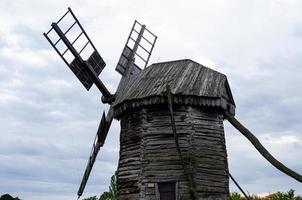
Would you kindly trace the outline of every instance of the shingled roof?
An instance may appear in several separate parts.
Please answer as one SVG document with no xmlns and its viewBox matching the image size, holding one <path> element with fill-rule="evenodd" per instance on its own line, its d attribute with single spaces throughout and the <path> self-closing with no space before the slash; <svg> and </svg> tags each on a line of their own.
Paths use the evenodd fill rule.
<svg viewBox="0 0 302 200">
<path fill-rule="evenodd" d="M 213 106 L 228 110 L 231 114 L 235 115 L 235 105 L 227 79 L 225 75 L 188 59 L 180 60 L 158 63 L 153 64 L 139 72 L 139 73 L 128 78 L 123 82 L 116 94 L 116 99 L 113 103 L 115 116 L 128 109 L 137 107 L 146 106 L 152 104 L 160 104 L 166 101 L 165 93 L 166 89 L 166 84 L 170 85 L 174 98 L 175 104 L 180 104 L 200 106 Z"/>
</svg>

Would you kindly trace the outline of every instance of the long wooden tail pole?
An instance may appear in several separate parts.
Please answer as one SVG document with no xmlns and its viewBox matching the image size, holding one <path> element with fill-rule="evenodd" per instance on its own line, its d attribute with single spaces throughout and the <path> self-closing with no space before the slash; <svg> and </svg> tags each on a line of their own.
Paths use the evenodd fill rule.
<svg viewBox="0 0 302 200">
<path fill-rule="evenodd" d="M 290 169 L 280 162 L 269 153 L 256 137 L 255 135 L 254 135 L 246 128 L 234 117 L 227 112 L 224 113 L 228 121 L 240 132 L 248 139 L 259 152 L 263 157 L 275 167 L 284 173 L 300 182 L 302 182 L 302 176 L 296 172 Z"/>
</svg>

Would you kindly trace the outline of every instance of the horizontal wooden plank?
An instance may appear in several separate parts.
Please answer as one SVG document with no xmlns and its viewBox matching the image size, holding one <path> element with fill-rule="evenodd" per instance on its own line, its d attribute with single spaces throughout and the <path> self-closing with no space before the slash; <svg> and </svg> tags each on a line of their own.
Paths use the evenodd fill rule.
<svg viewBox="0 0 302 200">
<path fill-rule="evenodd" d="M 154 106 L 142 109 L 134 110 L 123 115 L 121 123 L 121 135 L 120 144 L 121 150 L 118 171 L 118 185 L 121 197 L 125 199 L 131 195 L 135 200 L 144 197 L 143 199 L 155 199 L 155 189 L 146 188 L 148 182 L 158 183 L 156 182 L 175 181 L 178 183 L 177 193 L 184 198 L 190 198 L 188 181 L 176 148 L 175 141 L 170 125 L 170 116 L 166 109 L 160 106 Z M 225 197 L 228 190 L 228 176 L 227 172 L 228 168 L 223 126 L 223 118 L 222 113 L 216 110 L 204 109 L 188 106 L 175 107 L 175 120 L 180 149 L 185 162 L 197 186 L 197 191 L 205 200 L 209 200 L 213 197 Z"/>
</svg>

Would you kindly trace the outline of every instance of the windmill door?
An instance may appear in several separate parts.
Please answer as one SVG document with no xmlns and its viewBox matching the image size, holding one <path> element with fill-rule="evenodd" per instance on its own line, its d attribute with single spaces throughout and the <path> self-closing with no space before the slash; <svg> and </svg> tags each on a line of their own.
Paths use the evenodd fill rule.
<svg viewBox="0 0 302 200">
<path fill-rule="evenodd" d="M 158 183 L 158 188 L 160 196 L 160 200 L 176 200 L 176 192 L 175 187 L 176 189 L 175 185 L 176 186 L 175 182 L 167 182 L 163 183 Z"/>
</svg>

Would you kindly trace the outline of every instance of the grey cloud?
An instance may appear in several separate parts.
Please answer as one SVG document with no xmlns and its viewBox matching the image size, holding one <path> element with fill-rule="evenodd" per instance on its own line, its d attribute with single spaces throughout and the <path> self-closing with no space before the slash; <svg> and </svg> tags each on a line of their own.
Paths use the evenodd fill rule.
<svg viewBox="0 0 302 200">
<path fill-rule="evenodd" d="M 158 35 L 159 39 L 151 59 L 151 63 L 170 59 L 191 58 L 202 64 L 208 61 L 217 70 L 227 74 L 237 105 L 237 117 L 273 150 L 279 146 L 268 143 L 263 137 L 269 135 L 268 139 L 282 135 L 301 135 L 301 84 L 301 41 L 299 37 L 299 27 L 300 15 L 299 4 L 284 3 L 280 6 L 277 2 L 265 3 L 261 1 L 244 5 L 237 1 L 228 2 L 228 5 L 204 1 L 193 1 L 189 4 L 181 1 L 152 1 L 142 4 L 138 1 L 129 9 L 136 12 L 130 12 L 122 2 L 90 2 L 84 5 L 79 1 L 70 3 L 108 65 L 100 76 L 113 92 L 120 77 L 114 70 L 117 61 L 133 21 L 136 17 Z M 101 104 L 99 91 L 94 86 L 88 93 L 41 35 L 49 28 L 51 22 L 58 18 L 68 5 L 62 1 L 43 2 L 35 0 L 25 4 L 20 1 L 13 2 L 3 0 L 0 4 L 2 8 L 0 21 L 6 29 L 0 30 L 0 126 L 1 130 L 0 151 L 0 178 L 6 181 L 0 185 L 0 193 L 8 192 L 25 199 L 65 199 L 74 197 L 84 169 L 102 112 L 106 107 Z M 233 135 L 238 135 L 235 130 L 225 123 L 230 166 L 231 171 L 249 192 L 275 191 L 289 187 L 299 190 L 299 185 L 270 166 L 243 137 L 239 140 Z M 117 166 L 119 143 L 119 123 L 114 120 L 105 145 L 101 150 L 86 191 L 86 195 L 95 195 L 107 189 L 110 178 Z M 288 149 L 290 153 L 285 152 L 277 155 L 295 170 L 301 170 L 301 162 L 293 151 L 300 153 L 301 144 L 293 143 L 291 147 L 285 146 L 280 147 Z M 289 22 L 297 25 L 288 27 Z M 3 52 L 7 48 L 12 52 Z M 11 53 L 17 55 L 12 58 Z"/>
</svg>

